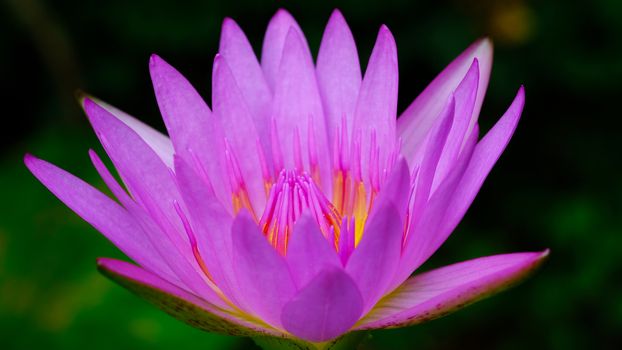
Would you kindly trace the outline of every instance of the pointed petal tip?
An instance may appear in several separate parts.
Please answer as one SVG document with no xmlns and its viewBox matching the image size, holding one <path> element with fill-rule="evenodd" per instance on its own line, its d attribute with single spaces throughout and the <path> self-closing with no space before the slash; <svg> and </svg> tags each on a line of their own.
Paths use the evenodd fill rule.
<svg viewBox="0 0 622 350">
<path fill-rule="evenodd" d="M 40 159 L 38 158 L 33 155 L 29 153 L 25 153 L 23 159 L 25 165 L 32 171 L 32 167 L 34 164 L 36 162 Z"/>
<path fill-rule="evenodd" d="M 155 53 L 150 54 L 149 64 L 149 68 L 151 73 L 153 74 L 154 70 L 158 70 L 163 68 L 166 67 L 170 67 L 170 65 L 161 57 Z"/>
<path fill-rule="evenodd" d="M 83 107 L 84 101 L 85 99 L 90 97 L 90 95 L 84 91 L 80 89 L 76 89 L 74 92 L 74 96 L 75 98 L 82 107 Z"/>
<path fill-rule="evenodd" d="M 236 32 L 241 32 L 242 30 L 241 29 L 235 20 L 230 17 L 225 17 L 223 20 L 221 27 L 221 34 L 220 38 L 221 44 L 222 46 L 223 39 L 228 37 Z"/>
<path fill-rule="evenodd" d="M 329 23 L 333 21 L 344 21 L 345 23 L 345 18 L 342 13 L 338 8 L 335 8 L 331 13 L 329 20 Z"/>
<path fill-rule="evenodd" d="M 150 65 L 156 64 L 157 61 L 162 59 L 155 53 L 152 53 L 150 56 L 149 61 Z"/>
<path fill-rule="evenodd" d="M 539 259 L 543 260 L 548 259 L 548 258 L 550 254 L 550 250 L 551 249 L 547 248 L 546 249 L 539 253 Z"/>
<path fill-rule="evenodd" d="M 282 18 L 293 18 L 293 17 L 290 12 L 283 8 L 279 8 L 273 17 L 273 19 Z"/>
<path fill-rule="evenodd" d="M 237 27 L 237 23 L 230 17 L 226 17 L 223 19 L 222 26 L 223 30 L 226 29 L 232 28 L 233 27 Z"/>
<path fill-rule="evenodd" d="M 489 36 L 485 36 L 480 38 L 476 41 L 477 46 L 492 48 L 493 47 L 493 43 L 491 38 Z"/>
<path fill-rule="evenodd" d="M 388 38 L 386 39 L 390 39 L 394 40 L 392 32 L 390 30 L 387 25 L 383 24 L 380 27 L 378 34 L 379 38 L 382 34 L 382 36 Z"/>
</svg>

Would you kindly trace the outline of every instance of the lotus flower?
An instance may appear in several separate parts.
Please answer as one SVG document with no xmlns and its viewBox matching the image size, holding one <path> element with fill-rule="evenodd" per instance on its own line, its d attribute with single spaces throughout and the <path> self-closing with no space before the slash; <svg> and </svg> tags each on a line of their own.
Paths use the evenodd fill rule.
<svg viewBox="0 0 622 350">
<path fill-rule="evenodd" d="M 100 272 L 176 317 L 200 329 L 229 334 L 293 341 L 308 347 L 329 344 L 348 332 L 407 326 L 442 316 L 516 282 L 541 263 L 548 251 L 496 255 L 463 262 L 411 276 L 447 238 L 459 222 L 516 128 L 525 100 L 522 86 L 504 116 L 478 141 L 478 116 L 491 70 L 492 46 L 488 39 L 479 40 L 466 49 L 412 103 L 397 120 L 398 68 L 395 42 L 387 26 L 381 26 L 364 76 L 361 71 L 354 39 L 342 15 L 336 10 L 328 22 L 315 64 L 301 29 L 289 13 L 280 9 L 269 23 L 259 62 L 242 30 L 230 18 L 223 22 L 219 52 L 213 64 L 212 110 L 180 73 L 155 54 L 149 64 L 156 98 L 171 139 L 123 112 L 90 96 L 80 99 L 88 118 L 123 182 L 123 188 L 93 150 L 90 160 L 117 201 L 54 165 L 27 154 L 25 165 L 49 190 L 126 254 L 136 264 L 105 258 L 98 259 Z"/>
</svg>

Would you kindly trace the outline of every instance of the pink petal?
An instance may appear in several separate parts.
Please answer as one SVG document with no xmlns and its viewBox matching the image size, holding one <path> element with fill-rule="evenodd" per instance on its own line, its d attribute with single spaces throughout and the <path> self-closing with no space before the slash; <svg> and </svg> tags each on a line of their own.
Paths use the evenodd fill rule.
<svg viewBox="0 0 622 350">
<path fill-rule="evenodd" d="M 458 86 L 453 94 L 455 101 L 455 112 L 453 124 L 440 158 L 438 164 L 431 190 L 433 192 L 447 175 L 455 163 L 463 147 L 465 140 L 469 135 L 468 130 L 477 96 L 477 91 L 479 80 L 479 67 L 478 60 L 475 58 L 472 64 L 464 78 Z"/>
<path fill-rule="evenodd" d="M 299 36 L 301 41 L 301 48 L 306 60 L 311 60 L 311 54 L 307 43 L 303 33 L 293 17 L 285 9 L 279 9 L 270 21 L 264 38 L 261 59 L 261 64 L 267 83 L 275 91 L 275 85 L 278 80 L 277 76 L 280 69 L 281 62 L 286 40 L 290 29 L 294 30 Z"/>
<path fill-rule="evenodd" d="M 401 222 L 404 223 L 407 206 L 411 191 L 411 179 L 407 163 L 404 159 L 400 157 L 397 162 L 375 200 L 375 204 L 372 208 L 370 215 L 372 218 L 378 210 L 380 208 L 386 203 L 391 203 L 400 214 Z"/>
<path fill-rule="evenodd" d="M 456 105 L 454 95 L 450 95 L 446 105 L 440 116 L 436 122 L 437 124 L 431 131 L 422 151 L 422 159 L 417 176 L 415 188 L 415 198 L 411 214 L 413 220 L 417 220 L 421 215 L 422 210 L 424 210 L 432 191 L 432 187 L 436 172 L 439 160 L 442 154 L 454 121 L 454 117 L 456 112 Z"/>
<path fill-rule="evenodd" d="M 296 222 L 292 233 L 289 240 L 286 258 L 293 278 L 298 288 L 302 288 L 304 286 L 321 271 L 328 267 L 341 267 L 341 263 L 334 249 L 329 241 L 322 234 L 315 219 L 307 214 L 303 214 Z"/>
<path fill-rule="evenodd" d="M 173 201 L 180 201 L 179 194 L 169 169 L 146 143 L 132 130 L 102 107 L 87 98 L 84 102 L 84 109 L 98 137 L 135 200 L 144 208 L 164 227 L 172 226 L 171 230 L 182 229 L 180 221 L 171 209 Z"/>
<path fill-rule="evenodd" d="M 263 177 L 258 175 L 262 165 L 259 159 L 256 141 L 260 140 L 260 136 L 256 130 L 252 115 L 244 99 L 233 75 L 224 57 L 217 55 L 214 61 L 212 80 L 213 84 L 213 102 L 214 114 L 220 122 L 234 153 L 235 161 L 239 163 L 245 185 L 256 213 L 262 213 L 265 205 L 266 200 Z M 264 138 L 269 135 L 260 135 Z"/>
<path fill-rule="evenodd" d="M 396 122 L 398 87 L 398 74 L 397 51 L 395 41 L 388 28 L 383 25 L 380 30 L 365 73 L 359 94 L 354 117 L 354 135 L 361 133 L 361 154 L 366 155 L 371 154 L 371 134 L 375 133 L 377 141 L 380 146 L 380 169 L 384 168 L 396 142 Z M 369 166 L 369 158 L 363 155 L 361 165 L 364 177 L 368 172 Z"/>
<path fill-rule="evenodd" d="M 197 172 L 207 174 L 217 196 L 226 208 L 231 208 L 230 188 L 227 182 L 226 165 L 224 157 L 224 134 L 218 122 L 211 114 L 209 108 L 198 93 L 186 79 L 176 70 L 157 55 L 152 55 L 150 62 L 150 72 L 156 96 L 160 110 L 177 154 L 184 158 L 186 162 L 198 168 Z"/>
<path fill-rule="evenodd" d="M 392 293 L 379 302 L 376 306 L 358 325 L 356 329 L 395 328 L 409 326 L 443 316 L 465 306 L 508 288 L 523 279 L 539 266 L 548 255 L 548 250 L 537 253 L 519 253 L 490 256 L 467 261 L 444 267 L 414 276 Z"/>
<path fill-rule="evenodd" d="M 189 215 L 189 219 L 192 229 L 192 235 L 201 258 L 214 282 L 230 300 L 242 307 L 242 303 L 237 296 L 239 288 L 232 264 L 233 258 L 232 238 L 231 233 L 233 218 L 219 203 L 190 166 L 186 164 L 182 158 L 175 156 L 175 170 L 179 187 Z"/>
<path fill-rule="evenodd" d="M 418 214 L 412 213 L 411 220 L 409 224 L 409 228 L 403 240 L 402 255 L 397 270 L 388 290 L 393 290 L 410 276 L 413 271 L 421 265 L 425 261 L 422 252 L 426 250 L 428 243 L 433 240 L 441 225 L 443 226 L 444 214 L 469 163 L 475 146 L 476 135 L 472 135 L 467 143 L 468 146 L 461 155 L 457 163 L 447 177 Z"/>
<path fill-rule="evenodd" d="M 230 313 L 223 312 L 213 305 L 191 294 L 132 264 L 110 258 L 99 258 L 97 263 L 100 272 L 129 290 L 150 302 L 174 317 L 192 326 L 206 331 L 239 336 L 278 336 L 283 334 L 273 329 L 264 327 L 244 320 Z"/>
<path fill-rule="evenodd" d="M 107 111 L 90 100 L 84 99 L 84 108 L 100 140 L 136 202 L 145 210 L 148 215 L 142 214 L 133 209 L 132 214 L 139 216 L 141 225 L 158 241 L 167 236 L 168 240 L 165 250 L 160 252 L 165 260 L 182 281 L 196 293 L 210 300 L 218 300 L 213 291 L 206 283 L 198 265 L 192 258 L 192 253 L 188 239 L 184 232 L 183 226 L 174 208 L 174 203 L 182 201 L 170 170 L 155 153 L 137 134 Z"/>
<path fill-rule="evenodd" d="M 85 182 L 65 171 L 45 161 L 27 154 L 24 158 L 25 164 L 37 179 L 72 210 L 99 231 L 124 253 L 143 267 L 157 273 L 171 274 L 170 270 L 153 247 L 140 226 L 125 209 L 105 195 Z"/>
<path fill-rule="evenodd" d="M 174 150 L 170 139 L 165 135 L 149 126 L 141 121 L 118 109 L 94 97 L 88 96 L 88 98 L 92 100 L 100 106 L 116 117 L 138 134 L 158 155 L 169 168 L 172 168 Z"/>
<path fill-rule="evenodd" d="M 472 154 L 461 155 L 463 165 L 454 168 L 430 200 L 417 225 L 412 227 L 404 247 L 399 269 L 392 285 L 398 284 L 410 275 L 414 270 L 428 259 L 448 237 L 460 221 L 479 190 L 485 178 L 509 141 L 517 125 L 524 103 L 524 91 L 521 87 L 511 106 L 497 123 L 475 147 Z"/>
<path fill-rule="evenodd" d="M 505 113 L 495 125 L 482 139 L 476 146 L 471 159 L 447 209 L 447 211 L 443 225 L 434 240 L 430 240 L 430 246 L 426 255 L 430 256 L 446 239 L 461 220 L 483 183 L 486 177 L 506 147 L 516 128 L 522 112 L 524 104 L 524 89 L 522 85 L 511 105 Z"/>
<path fill-rule="evenodd" d="M 269 115 L 271 99 L 272 99 L 270 88 L 267 83 L 260 65 L 250 44 L 244 33 L 234 20 L 226 17 L 222 25 L 222 30 L 220 39 L 219 54 L 225 58 L 251 114 L 268 162 L 271 166 L 270 147 L 270 124 Z"/>
<path fill-rule="evenodd" d="M 378 203 L 379 208 L 366 224 L 362 239 L 348 260 L 346 267 L 347 273 L 352 277 L 359 289 L 363 298 L 365 312 L 370 309 L 382 295 L 391 281 L 398 264 L 400 255 L 403 225 L 399 214 L 394 205 L 390 203 Z"/>
<path fill-rule="evenodd" d="M 296 294 L 296 288 L 285 260 L 268 242 L 248 213 L 243 210 L 236 218 L 233 224 L 233 267 L 238 279 L 241 296 L 252 312 L 268 323 L 276 327 L 281 327 L 281 321 L 280 317 L 281 311 L 286 302 Z"/>
<path fill-rule="evenodd" d="M 286 330 L 295 336 L 311 342 L 323 342 L 336 338 L 349 330 L 360 317 L 363 307 L 363 301 L 354 281 L 339 268 L 328 268 L 315 277 L 310 283 L 296 294 L 285 306 L 281 317 L 282 323 Z"/>
<path fill-rule="evenodd" d="M 89 150 L 89 155 L 94 166 L 100 176 L 106 185 L 122 205 L 138 224 L 141 224 L 141 220 L 151 220 L 145 210 L 134 201 L 121 186 L 113 175 L 109 171 L 97 154 L 93 150 Z M 168 251 L 168 247 L 171 243 L 167 236 L 163 234 L 159 235 L 161 230 L 146 229 L 145 225 L 141 225 L 145 234 L 146 240 L 153 246 L 153 250 L 159 258 L 158 263 L 163 263 L 162 269 L 154 270 L 140 264 L 144 267 L 155 273 L 170 282 L 187 289 L 188 287 L 181 282 L 164 258 L 169 256 Z"/>
<path fill-rule="evenodd" d="M 402 114 L 398 119 L 397 126 L 397 133 L 403 141 L 402 148 L 402 154 L 409 160 L 415 158 L 416 153 L 443 107 L 448 97 L 456 88 L 462 80 L 475 58 L 478 58 L 480 74 L 477 91 L 477 97 L 466 135 L 470 133 L 477 120 L 488 83 L 492 62 L 492 44 L 489 39 L 481 39 L 470 46 L 444 69 L 413 102 Z"/>
<path fill-rule="evenodd" d="M 333 138 L 344 117 L 348 128 L 351 132 L 353 124 L 355 107 L 361 83 L 361 73 L 357 50 L 352 34 L 344 18 L 339 10 L 334 10 L 325 29 L 319 51 L 316 70 L 318 83 L 326 115 L 327 127 L 329 139 Z"/>
<path fill-rule="evenodd" d="M 330 193 L 330 180 L 332 176 L 330 169 L 330 158 L 324 155 L 330 155 L 321 101 L 317 85 L 313 63 L 306 49 L 304 40 L 296 30 L 292 29 L 287 36 L 284 45 L 283 54 L 276 83 L 273 104 L 272 114 L 278 134 L 286 168 L 293 169 L 296 165 L 294 152 L 296 139 L 295 134 L 298 133 L 303 165 L 308 172 L 311 168 L 309 152 L 312 151 L 318 158 L 324 193 Z M 310 144 L 317 149 L 310 149 Z"/>
</svg>

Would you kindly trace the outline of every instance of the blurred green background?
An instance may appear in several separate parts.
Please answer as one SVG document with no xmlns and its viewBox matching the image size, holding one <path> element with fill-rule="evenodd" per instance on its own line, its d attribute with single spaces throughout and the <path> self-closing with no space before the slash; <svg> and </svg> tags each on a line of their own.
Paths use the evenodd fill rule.
<svg viewBox="0 0 622 350">
<path fill-rule="evenodd" d="M 0 164 L 0 347 L 4 349 L 206 349 L 210 348 L 241 349 L 254 346 L 249 340 L 203 333 L 174 320 L 98 274 L 95 269 L 96 256 L 122 257 L 115 248 L 45 190 L 23 167 L 22 155 L 30 151 L 103 188 L 88 160 L 87 148 L 101 149 L 73 97 L 74 89 L 82 88 L 163 130 L 150 83 L 147 62 L 150 54 L 155 51 L 184 73 L 204 96 L 210 96 L 210 74 L 223 18 L 230 15 L 243 27 L 258 52 L 267 22 L 278 7 L 286 7 L 298 19 L 315 53 L 332 8 L 342 9 L 358 42 L 362 62 L 367 62 L 379 24 L 386 23 L 397 38 L 400 66 L 400 111 L 404 108 L 448 62 L 479 36 L 490 35 L 495 44 L 495 64 L 480 122 L 486 131 L 507 108 L 521 82 L 527 87 L 527 105 L 516 135 L 456 232 L 424 268 L 495 253 L 552 248 L 550 260 L 535 276 L 516 288 L 437 321 L 405 329 L 377 331 L 365 345 L 365 349 L 409 348 L 426 349 L 622 349 L 622 187 L 620 87 L 622 80 L 622 2 L 615 0 L 584 2 L 556 1 L 345 1 L 336 3 L 235 1 L 212 3 L 204 1 L 72 1 L 6 0 L 0 7 L 0 68 L 2 80 L 3 115 Z"/>
</svg>

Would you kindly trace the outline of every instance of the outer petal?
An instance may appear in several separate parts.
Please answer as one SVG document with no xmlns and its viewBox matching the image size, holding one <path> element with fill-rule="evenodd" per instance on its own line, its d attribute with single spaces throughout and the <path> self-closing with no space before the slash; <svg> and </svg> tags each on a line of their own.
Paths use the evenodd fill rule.
<svg viewBox="0 0 622 350">
<path fill-rule="evenodd" d="M 157 55 L 152 55 L 150 62 L 150 71 L 158 104 L 170 136 L 175 147 L 175 152 L 185 159 L 187 163 L 197 167 L 197 172 L 207 174 L 217 196 L 226 208 L 231 208 L 230 187 L 226 179 L 226 168 L 224 158 L 224 135 L 218 121 L 211 115 L 211 111 L 195 89 L 181 74 Z"/>
<path fill-rule="evenodd" d="M 152 246 L 140 226 L 125 209 L 105 195 L 85 182 L 65 171 L 47 162 L 30 155 L 26 155 L 24 161 L 29 170 L 56 196 L 72 210 L 99 231 L 124 253 L 132 259 L 146 268 L 157 272 L 161 271 L 170 274 L 168 267 L 162 262 L 162 258 Z"/>
<path fill-rule="evenodd" d="M 361 73 L 357 50 L 352 34 L 344 18 L 339 10 L 334 10 L 325 29 L 318 55 L 316 73 L 325 112 L 329 139 L 334 137 L 338 127 L 345 117 L 347 127 L 351 131 L 353 126 L 354 112 L 361 83 Z"/>
<path fill-rule="evenodd" d="M 517 94 L 509 108 L 495 125 L 483 138 L 477 145 L 474 151 L 472 159 L 467 168 L 465 174 L 457 188 L 452 204 L 448 209 L 448 218 L 442 231 L 443 233 L 452 231 L 461 219 L 481 187 L 486 177 L 507 146 L 518 124 L 525 102 L 525 94 L 524 89 L 521 85 Z"/>
<path fill-rule="evenodd" d="M 231 71 L 224 57 L 217 55 L 214 62 L 212 81 L 213 81 L 213 106 L 215 115 L 221 123 L 228 141 L 233 149 L 235 161 L 239 166 L 255 212 L 259 214 L 263 211 L 266 202 L 263 180 L 258 174 L 262 165 L 258 157 L 257 143 L 260 139 L 251 113 Z"/>
<path fill-rule="evenodd" d="M 402 254 L 396 273 L 390 285 L 389 290 L 393 290 L 395 288 L 407 279 L 415 269 L 419 267 L 428 258 L 421 253 L 426 250 L 431 241 L 434 241 L 437 233 L 444 220 L 444 214 L 452 199 L 458 185 L 471 159 L 475 145 L 477 134 L 473 134 L 470 138 L 464 151 L 457 163 L 450 173 L 424 207 L 418 214 L 412 215 L 403 241 Z"/>
<path fill-rule="evenodd" d="M 475 59 L 464 78 L 456 89 L 453 95 L 455 99 L 455 108 L 453 124 L 437 166 L 431 190 L 432 194 L 441 182 L 447 175 L 450 171 L 455 163 L 462 149 L 469 132 L 470 123 L 477 96 L 477 90 L 479 79 L 479 65 L 477 59 Z"/>
<path fill-rule="evenodd" d="M 297 220 L 288 244 L 287 254 L 286 258 L 293 278 L 298 288 L 305 286 L 310 280 L 327 267 L 341 267 L 341 263 L 336 253 L 331 244 L 322 234 L 315 219 L 308 214 L 304 214 Z"/>
<path fill-rule="evenodd" d="M 402 152 L 408 160 L 415 158 L 418 149 L 428 133 L 448 97 L 456 88 L 465 75 L 475 58 L 479 61 L 480 78 L 477 89 L 478 93 L 468 129 L 470 131 L 476 123 L 488 83 L 492 62 L 492 44 L 489 39 L 481 39 L 470 46 L 458 57 L 447 66 L 426 88 L 401 115 L 397 123 L 397 134 L 403 140 Z"/>
<path fill-rule="evenodd" d="M 89 150 L 89 155 L 95 168 L 106 185 L 121 204 L 135 220 L 138 224 L 142 224 L 146 239 L 150 242 L 154 249 L 154 251 L 159 256 L 158 263 L 162 263 L 164 270 L 155 270 L 146 266 L 141 264 L 145 268 L 155 273 L 159 276 L 180 287 L 189 290 L 188 286 L 181 282 L 172 269 L 168 268 L 172 265 L 167 262 L 173 259 L 177 261 L 178 256 L 171 254 L 170 247 L 171 243 L 167 236 L 158 229 L 152 229 L 152 226 L 156 226 L 143 208 L 138 205 L 127 193 L 121 186 L 107 168 L 103 162 L 93 150 Z M 149 221 L 153 225 L 145 225 L 144 221 Z"/>
<path fill-rule="evenodd" d="M 317 85 L 313 63 L 305 48 L 306 43 L 297 30 L 291 29 L 286 37 L 281 62 L 278 73 L 278 79 L 275 84 L 275 90 L 272 113 L 284 158 L 284 166 L 290 169 L 296 167 L 296 132 L 298 133 L 303 166 L 310 171 L 311 153 L 315 154 L 315 162 L 319 162 L 324 193 L 330 193 L 330 180 L 332 176 L 330 169 L 330 155 L 321 100 Z"/>
<path fill-rule="evenodd" d="M 264 327 L 244 320 L 229 313 L 225 313 L 217 307 L 187 292 L 132 264 L 117 260 L 105 258 L 99 258 L 98 263 L 98 268 L 101 273 L 141 297 L 147 300 L 172 316 L 192 326 L 206 331 L 239 336 L 256 336 L 269 335 L 278 336 L 282 334 L 274 329 Z"/>
<path fill-rule="evenodd" d="M 308 285 L 298 292 L 294 298 L 285 305 L 281 318 L 282 323 L 286 330 L 297 337 L 313 342 L 323 342 L 336 338 L 349 330 L 359 318 L 363 309 L 363 300 L 353 280 L 339 268 L 328 268 L 315 277 Z"/>
<path fill-rule="evenodd" d="M 128 114 L 94 97 L 89 96 L 88 97 L 124 123 L 140 136 L 158 155 L 166 165 L 171 169 L 173 165 L 173 158 L 174 150 L 171 140 L 164 134 Z M 84 97 L 80 99 L 82 100 L 88 96 L 82 96 Z"/>
<path fill-rule="evenodd" d="M 422 159 L 417 176 L 415 187 L 415 197 L 411 215 L 413 220 L 417 220 L 429 199 L 432 191 L 432 187 L 438 165 L 454 121 L 456 109 L 455 98 L 451 95 L 446 105 L 439 118 L 436 122 L 437 124 L 430 133 L 422 153 Z"/>
<path fill-rule="evenodd" d="M 470 161 L 453 195 L 445 208 L 446 212 L 437 232 L 428 231 L 428 237 L 424 240 L 425 247 L 422 251 L 422 262 L 434 253 L 447 238 L 461 220 L 483 183 L 486 177 L 507 145 L 516 128 L 524 105 L 524 90 L 521 86 L 516 97 L 509 108 L 497 123 L 476 146 Z"/>
<path fill-rule="evenodd" d="M 281 327 L 281 321 L 280 317 L 282 306 L 295 295 L 296 289 L 285 259 L 269 244 L 267 240 L 259 230 L 256 224 L 246 212 L 241 212 L 236 218 L 233 225 L 233 266 L 238 279 L 241 296 L 252 311 L 260 318 L 276 327 Z"/>
<path fill-rule="evenodd" d="M 398 81 L 397 49 L 394 39 L 388 28 L 383 25 L 380 29 L 360 90 L 354 118 L 354 135 L 361 134 L 361 155 L 368 155 L 375 151 L 371 149 L 371 136 L 373 132 L 380 147 L 379 161 L 381 169 L 385 168 L 396 141 L 396 124 L 395 120 L 397 111 Z M 364 178 L 368 173 L 369 165 L 369 157 L 363 156 L 360 161 Z"/>
<path fill-rule="evenodd" d="M 192 252 L 182 224 L 174 209 L 174 202 L 182 202 L 171 172 L 160 159 L 142 140 L 139 136 L 104 109 L 87 98 L 84 102 L 85 110 L 103 145 L 134 198 L 148 214 L 149 218 L 141 219 L 141 224 L 147 225 L 145 229 L 151 231 L 158 230 L 157 236 L 167 237 L 170 242 L 161 253 L 172 268 L 182 281 L 194 290 L 192 291 L 213 301 L 214 291 L 207 285 L 198 265 L 192 257 Z M 131 214 L 138 215 L 137 211 Z"/>
<path fill-rule="evenodd" d="M 370 218 L 365 227 L 363 236 L 358 246 L 353 252 L 346 265 L 346 270 L 356 283 L 364 300 L 364 312 L 368 311 L 382 295 L 391 281 L 399 261 L 403 226 L 396 208 L 390 203 L 379 203 L 379 210 Z"/>
<path fill-rule="evenodd" d="M 183 229 L 179 219 L 174 213 L 172 205 L 173 201 L 181 201 L 169 169 L 153 151 L 137 134 L 102 107 L 87 98 L 84 102 L 84 109 L 101 142 L 114 164 L 133 197 L 142 207 L 146 209 L 158 224 L 172 232 Z M 176 245 L 182 245 L 181 235 L 172 235 Z"/>
<path fill-rule="evenodd" d="M 241 29 L 233 19 L 225 18 L 222 25 L 222 30 L 220 40 L 219 53 L 227 62 L 251 114 L 269 166 L 271 166 L 270 141 L 270 122 L 269 118 L 270 106 L 272 95 L 261 68 L 251 45 Z"/>
<path fill-rule="evenodd" d="M 519 253 L 491 256 L 472 260 L 440 268 L 412 277 L 396 290 L 379 302 L 373 310 L 358 324 L 357 329 L 393 328 L 408 326 L 443 316 L 463 307 L 503 290 L 523 279 L 537 267 L 541 264 L 548 254 L 548 250 L 538 253 Z"/>
<path fill-rule="evenodd" d="M 465 165 L 456 166 L 431 199 L 416 226 L 412 226 L 405 243 L 398 273 L 393 285 L 401 283 L 405 279 L 419 266 L 429 258 L 448 237 L 461 219 L 479 190 L 486 176 L 507 145 L 517 125 L 524 103 L 524 91 L 522 86 L 509 109 L 497 123 L 475 147 L 471 155 L 464 153 L 461 157 L 460 163 Z"/>
<path fill-rule="evenodd" d="M 286 39 L 291 28 L 300 36 L 302 43 L 301 49 L 304 51 L 304 55 L 310 60 L 311 54 L 307 43 L 303 33 L 293 17 L 285 9 L 279 9 L 270 21 L 264 38 L 262 50 L 261 65 L 268 85 L 274 90 L 281 61 Z"/>
</svg>

